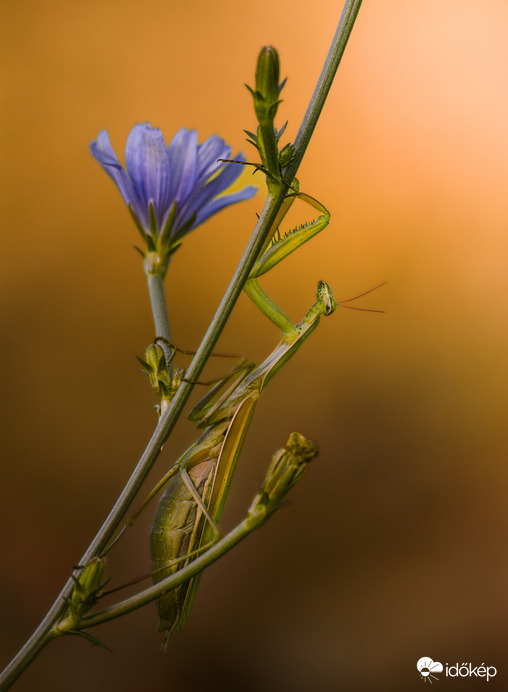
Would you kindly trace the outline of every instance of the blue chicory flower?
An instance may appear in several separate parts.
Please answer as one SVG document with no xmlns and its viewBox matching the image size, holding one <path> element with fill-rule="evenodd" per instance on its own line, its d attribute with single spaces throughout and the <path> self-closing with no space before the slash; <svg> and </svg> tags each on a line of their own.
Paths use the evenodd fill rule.
<svg viewBox="0 0 508 692">
<path fill-rule="evenodd" d="M 197 144 L 197 131 L 183 128 L 176 134 L 167 148 L 161 131 L 145 123 L 134 126 L 127 140 L 125 153 L 126 171 L 121 165 L 111 146 L 106 131 L 102 131 L 90 146 L 91 153 L 117 185 L 124 199 L 148 237 L 150 233 L 149 205 L 151 201 L 159 235 L 164 228 L 170 214 L 174 214 L 171 231 L 171 244 L 222 209 L 237 202 L 251 198 L 257 191 L 257 187 L 249 186 L 233 193 L 222 194 L 235 182 L 242 172 L 242 166 L 232 163 L 219 163 L 218 159 L 230 158 L 231 149 L 220 137 L 213 135 L 201 144 Z M 234 159 L 245 161 L 241 153 Z"/>
</svg>

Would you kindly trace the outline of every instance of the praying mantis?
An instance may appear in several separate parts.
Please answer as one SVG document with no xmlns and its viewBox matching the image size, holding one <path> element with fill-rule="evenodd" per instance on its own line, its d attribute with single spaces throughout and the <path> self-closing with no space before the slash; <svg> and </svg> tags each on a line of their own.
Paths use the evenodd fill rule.
<svg viewBox="0 0 508 692">
<path fill-rule="evenodd" d="M 163 486 L 167 486 L 158 504 L 151 532 L 151 565 L 153 582 L 157 583 L 173 573 L 215 541 L 221 535 L 217 528 L 236 465 L 257 401 L 269 381 L 296 352 L 317 326 L 322 315 L 329 316 L 337 306 L 328 284 L 319 281 L 316 301 L 299 324 L 294 325 L 280 308 L 261 289 L 258 279 L 327 226 L 330 216 L 324 206 L 313 198 L 294 189 L 287 196 L 274 223 L 274 231 L 266 242 L 243 288 L 257 306 L 282 332 L 282 339 L 273 352 L 257 367 L 252 363 L 244 363 L 233 370 L 190 411 L 189 418 L 205 430 L 200 438 L 186 451 L 154 489 L 147 500 L 154 496 Z M 157 600 L 159 631 L 166 632 L 166 639 L 174 631 L 181 631 L 190 614 L 200 577 L 195 577 Z M 278 228 L 296 197 L 300 197 L 319 212 L 318 217 L 281 237 Z"/>
</svg>

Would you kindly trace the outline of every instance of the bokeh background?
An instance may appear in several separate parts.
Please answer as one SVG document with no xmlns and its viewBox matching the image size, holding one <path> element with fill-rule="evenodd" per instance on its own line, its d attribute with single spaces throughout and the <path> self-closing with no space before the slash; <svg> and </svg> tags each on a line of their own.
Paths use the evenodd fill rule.
<svg viewBox="0 0 508 692">
<path fill-rule="evenodd" d="M 386 280 L 387 285 L 359 301 L 360 306 L 386 309 L 385 315 L 340 310 L 323 324 L 262 396 L 223 520 L 226 528 L 243 516 L 272 454 L 295 429 L 319 443 L 321 454 L 284 509 L 268 525 L 206 572 L 189 624 L 162 655 L 153 606 L 93 631 L 115 651 L 110 654 L 74 637 L 51 644 L 14 687 L 18 690 L 62 691 L 159 689 L 192 692 L 204 690 L 421 690 L 415 663 L 423 655 L 444 662 L 495 665 L 500 673 L 488 686 L 501 690 L 506 683 L 508 479 L 506 425 L 507 402 L 508 54 L 508 5 L 503 0 L 366 1 L 299 175 L 302 189 L 323 201 L 333 216 L 329 228 L 265 279 L 264 287 L 297 321 L 314 301 L 316 280 L 327 279 L 338 298 L 348 299 Z M 154 400 L 134 361 L 154 336 L 140 258 L 132 248 L 139 238 L 117 189 L 88 153 L 88 143 L 104 128 L 122 160 L 126 137 L 135 123 L 149 121 L 170 138 L 180 127 L 197 128 L 201 140 L 215 132 L 252 157 L 241 130 L 255 128 L 251 100 L 243 84 L 252 83 L 257 52 L 264 43 L 277 46 L 288 81 L 278 123 L 289 120 L 287 138 L 295 136 L 335 30 L 342 3 L 327 0 L 242 3 L 108 0 L 83 2 L 22 0 L 1 3 L 2 97 L 2 439 L 0 613 L 0 663 L 6 663 L 34 629 L 105 516 L 147 442 L 155 423 Z M 189 350 L 199 343 L 243 250 L 263 201 L 260 195 L 222 213 L 190 236 L 174 259 L 166 282 L 174 341 Z M 279 339 L 276 329 L 242 296 L 219 347 L 261 361 Z M 148 535 L 152 512 L 148 510 L 109 561 L 115 584 L 148 571 Z M 150 477 L 153 483 L 196 436 L 192 424 L 182 421 Z M 302 203 L 290 222 L 310 217 Z M 486 682 L 462 680 L 460 689 L 478 688 Z M 211 363 L 210 377 L 225 366 Z"/>
</svg>

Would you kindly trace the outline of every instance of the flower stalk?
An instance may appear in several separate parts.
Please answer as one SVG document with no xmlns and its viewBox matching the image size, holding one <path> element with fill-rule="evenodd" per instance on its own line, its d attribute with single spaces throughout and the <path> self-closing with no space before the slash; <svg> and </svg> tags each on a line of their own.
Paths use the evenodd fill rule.
<svg viewBox="0 0 508 692">
<path fill-rule="evenodd" d="M 171 365 L 172 355 L 170 345 L 171 341 L 169 323 L 164 293 L 163 278 L 159 273 L 152 273 L 145 270 L 145 273 L 147 281 L 155 329 L 155 339 L 158 340 L 164 352 L 168 368 L 168 372 L 170 379 L 172 376 L 172 363 Z"/>
</svg>

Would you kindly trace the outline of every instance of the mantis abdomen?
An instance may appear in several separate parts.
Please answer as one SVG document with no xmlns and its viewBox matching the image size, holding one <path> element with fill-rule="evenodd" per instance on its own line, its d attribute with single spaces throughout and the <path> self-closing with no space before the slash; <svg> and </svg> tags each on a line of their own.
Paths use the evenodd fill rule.
<svg viewBox="0 0 508 692">
<path fill-rule="evenodd" d="M 202 530 L 202 522 L 198 520 L 198 505 L 179 473 L 171 480 L 158 505 L 151 532 L 151 567 L 155 584 L 175 572 L 183 566 L 183 560 L 191 553 Z M 173 631 L 181 620 L 181 612 L 190 583 L 187 582 L 157 600 L 159 619 L 159 631 Z M 187 472 L 197 492 L 206 504 L 214 476 L 213 471 L 218 458 L 202 461 Z"/>
</svg>

